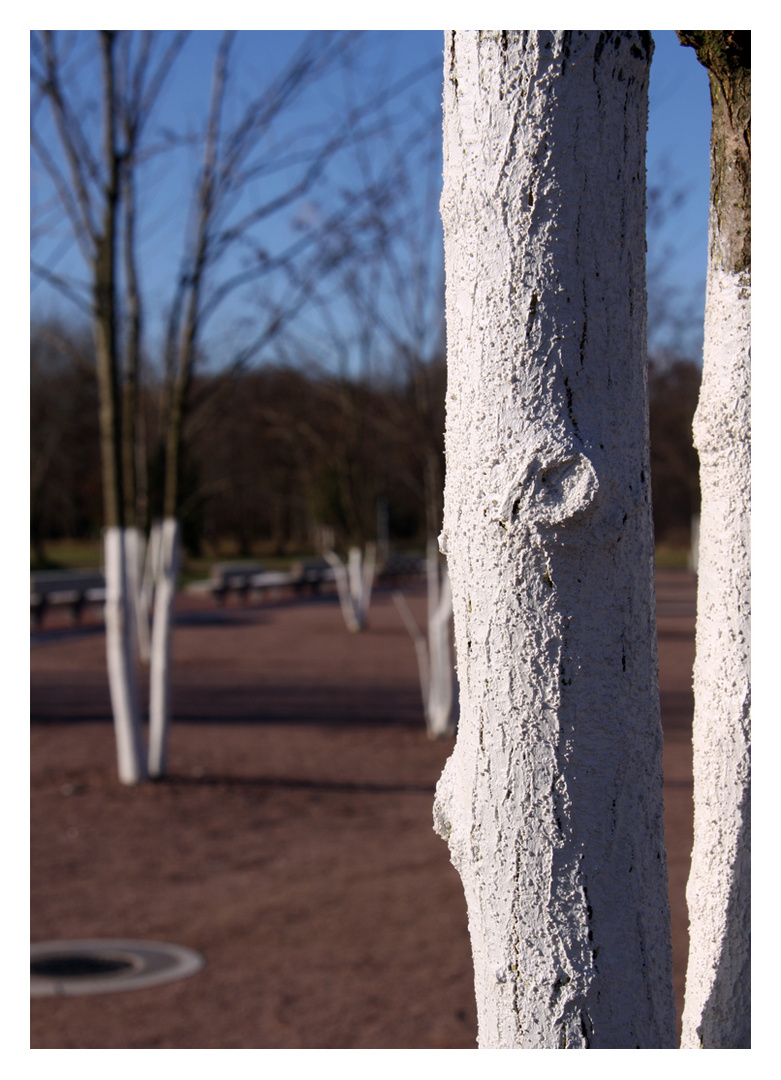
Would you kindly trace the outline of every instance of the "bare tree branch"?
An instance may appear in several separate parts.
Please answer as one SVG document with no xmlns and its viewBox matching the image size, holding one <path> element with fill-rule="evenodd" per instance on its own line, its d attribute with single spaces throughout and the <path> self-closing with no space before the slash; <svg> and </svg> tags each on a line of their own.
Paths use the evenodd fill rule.
<svg viewBox="0 0 781 1080">
<path fill-rule="evenodd" d="M 82 283 L 71 283 L 65 278 L 52 272 L 45 266 L 31 259 L 31 270 L 38 277 L 54 287 L 66 298 L 87 315 L 93 315 L 93 306 L 91 300 L 91 292 L 89 299 L 79 294 L 74 287 Z M 87 285 L 81 285 L 85 289 L 89 289 Z"/>
<path fill-rule="evenodd" d="M 44 31 L 42 35 L 45 70 L 38 86 L 51 103 L 53 115 L 69 167 L 76 202 L 82 218 L 82 227 L 94 243 L 97 233 L 97 227 L 89 194 L 87 176 L 95 183 L 99 176 L 99 170 L 77 118 L 68 107 L 60 82 L 60 66 L 56 51 L 53 31 Z"/>
<path fill-rule="evenodd" d="M 69 220 L 74 238 L 86 263 L 94 257 L 94 236 L 92 221 L 85 222 L 83 208 L 74 197 L 71 185 L 59 169 L 44 142 L 35 131 L 31 131 L 31 145 L 54 187 L 61 207 Z"/>
</svg>

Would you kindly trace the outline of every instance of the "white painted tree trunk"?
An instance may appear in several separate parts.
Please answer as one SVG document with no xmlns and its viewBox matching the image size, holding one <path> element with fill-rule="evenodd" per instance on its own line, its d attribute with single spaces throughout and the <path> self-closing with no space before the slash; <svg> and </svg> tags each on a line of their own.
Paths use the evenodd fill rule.
<svg viewBox="0 0 781 1080">
<path fill-rule="evenodd" d="M 449 576 L 446 568 L 439 568 L 436 550 L 429 554 L 427 571 L 429 580 L 428 645 L 430 677 L 428 696 L 427 715 L 429 737 L 446 737 L 454 734 L 457 727 L 458 705 L 457 686 L 452 648 L 453 621 L 452 594 Z"/>
<path fill-rule="evenodd" d="M 376 565 L 376 549 L 374 544 L 367 544 L 365 552 L 356 546 L 350 547 L 347 566 L 334 551 L 329 549 L 324 552 L 324 557 L 334 571 L 341 608 L 348 630 L 354 633 L 362 631 L 367 625 Z"/>
<path fill-rule="evenodd" d="M 427 731 L 430 738 L 441 738 L 453 735 L 457 729 L 458 707 L 458 692 L 451 647 L 452 633 L 452 595 L 447 570 L 439 567 L 439 557 L 435 546 L 429 545 L 427 559 L 428 639 L 422 634 L 402 593 L 394 592 L 394 600 L 415 645 Z"/>
<path fill-rule="evenodd" d="M 448 353 L 445 518 L 441 540 L 452 580 L 460 701 L 458 740 L 437 788 L 434 827 L 446 839 L 464 885 L 473 947 L 480 1048 L 674 1047 L 675 1023 L 662 799 L 662 740 L 658 700 L 647 416 L 645 294 L 645 142 L 651 35 L 640 32 L 450 32 L 446 33 L 443 214 L 446 254 Z"/>
<path fill-rule="evenodd" d="M 130 785 L 147 779 L 140 725 L 135 657 L 136 653 L 133 636 L 132 603 L 128 578 L 126 540 L 125 531 L 117 527 L 108 527 L 104 533 L 104 552 L 106 589 L 105 618 L 108 678 L 114 723 L 119 778 L 122 783 Z"/>
<path fill-rule="evenodd" d="M 694 841 L 687 893 L 690 919 L 690 944 L 682 1034 L 683 1048 L 749 1048 L 751 1044 L 750 721 L 750 484 L 751 100 L 750 31 L 678 31 L 681 42 L 692 47 L 709 73 L 712 113 L 710 157 L 711 192 L 703 376 L 693 428 L 700 461 L 701 501 L 693 731 Z"/>
<path fill-rule="evenodd" d="M 139 597 L 139 619 L 143 616 L 145 621 L 143 630 L 139 634 L 139 651 L 141 660 L 145 663 L 149 663 L 151 658 L 151 640 L 150 623 L 154 597 L 155 585 L 160 575 L 160 567 L 162 555 L 162 527 L 159 520 L 152 523 L 146 548 Z"/>
<path fill-rule="evenodd" d="M 748 1048 L 750 1044 L 750 429 L 750 276 L 709 266 L 702 387 L 694 424 L 695 441 L 700 457 L 701 501 L 693 746 L 695 812 L 692 863 L 687 892 L 690 922 L 690 945 L 682 1036 L 683 1048 Z"/>
<path fill-rule="evenodd" d="M 129 596 L 131 601 L 129 611 L 132 621 L 130 634 L 137 657 L 145 663 L 149 661 L 149 637 L 148 606 L 145 602 L 143 583 L 146 548 L 145 538 L 141 530 L 135 527 L 125 529 L 125 539 L 127 562 Z"/>
<path fill-rule="evenodd" d="M 180 533 L 179 522 L 175 519 L 167 519 L 162 522 L 158 572 L 155 593 L 151 648 L 150 685 L 149 774 L 154 778 L 160 778 L 165 774 L 169 723 L 170 719 L 170 690 L 171 638 L 173 610 L 179 567 Z"/>
</svg>

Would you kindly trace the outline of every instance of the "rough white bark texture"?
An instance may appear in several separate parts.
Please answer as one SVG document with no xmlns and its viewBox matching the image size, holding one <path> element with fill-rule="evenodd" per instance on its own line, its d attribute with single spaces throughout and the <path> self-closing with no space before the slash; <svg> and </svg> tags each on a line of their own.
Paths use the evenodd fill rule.
<svg viewBox="0 0 781 1080">
<path fill-rule="evenodd" d="M 179 570 L 180 530 L 177 519 L 165 519 L 162 524 L 160 536 L 160 552 L 158 564 L 158 575 L 155 590 L 150 669 L 149 756 L 149 775 L 155 779 L 165 775 L 168 733 L 170 717 L 170 667 L 173 608 Z"/>
<path fill-rule="evenodd" d="M 107 667 L 115 733 L 119 780 L 125 784 L 134 784 L 146 779 L 146 771 L 140 725 L 135 657 L 134 625 L 131 614 L 133 605 L 129 584 L 125 531 L 117 527 L 109 527 L 104 532 L 104 552 L 106 593 L 105 612 Z"/>
<path fill-rule="evenodd" d="M 447 471 L 442 549 L 446 551 L 453 592 L 460 702 L 458 741 L 437 788 L 434 827 L 446 839 L 465 888 L 474 961 L 481 1048 L 674 1047 L 675 1023 L 662 803 L 661 732 L 658 701 L 647 419 L 645 293 L 645 142 L 651 36 L 638 32 L 447 32 L 446 36 L 443 215 L 446 252 L 448 352 Z"/>
<path fill-rule="evenodd" d="M 340 603 L 347 628 L 351 632 L 356 633 L 366 629 L 376 566 L 376 548 L 374 544 L 367 544 L 365 552 L 356 546 L 350 548 L 346 567 L 334 550 L 326 550 L 323 555 L 334 571 Z"/>
<path fill-rule="evenodd" d="M 711 263 L 709 267 L 702 388 L 694 424 L 695 442 L 700 457 L 701 501 L 693 747 L 695 811 L 692 865 L 687 891 L 690 920 L 690 946 L 682 1036 L 684 1048 L 749 1048 L 750 1042 L 750 273 L 731 274 Z"/>
</svg>

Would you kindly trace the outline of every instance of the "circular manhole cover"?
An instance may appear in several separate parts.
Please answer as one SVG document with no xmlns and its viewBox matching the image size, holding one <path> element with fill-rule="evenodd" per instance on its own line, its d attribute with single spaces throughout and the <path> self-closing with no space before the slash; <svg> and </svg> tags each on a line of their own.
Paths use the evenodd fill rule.
<svg viewBox="0 0 781 1080">
<path fill-rule="evenodd" d="M 204 960 L 196 951 L 180 946 L 160 943 L 123 940 L 82 940 L 38 943 L 31 945 L 31 996 L 64 996 L 113 992 L 144 988 L 188 977 L 203 968 Z"/>
</svg>

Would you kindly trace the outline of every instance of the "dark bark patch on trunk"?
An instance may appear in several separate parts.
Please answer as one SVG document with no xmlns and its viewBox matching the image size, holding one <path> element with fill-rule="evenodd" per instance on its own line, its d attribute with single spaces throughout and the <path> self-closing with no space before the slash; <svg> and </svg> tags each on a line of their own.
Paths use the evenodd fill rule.
<svg viewBox="0 0 781 1080">
<path fill-rule="evenodd" d="M 712 106 L 711 161 L 711 212 L 713 216 L 711 255 L 715 264 L 734 274 L 749 272 L 751 264 L 750 123 L 751 106 L 750 31 L 677 31 L 682 45 L 694 48 L 698 59 L 708 71 Z"/>
</svg>

